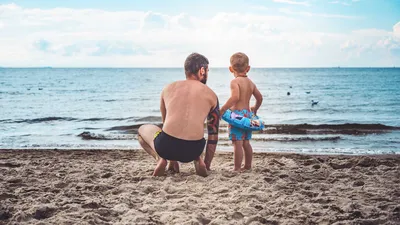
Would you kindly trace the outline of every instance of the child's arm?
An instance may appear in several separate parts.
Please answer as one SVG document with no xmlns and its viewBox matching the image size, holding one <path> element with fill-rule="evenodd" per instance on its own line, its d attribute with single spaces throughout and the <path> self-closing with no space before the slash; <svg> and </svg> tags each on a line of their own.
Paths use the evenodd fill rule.
<svg viewBox="0 0 400 225">
<path fill-rule="evenodd" d="M 253 94 L 256 100 L 256 101 L 255 105 L 251 107 L 251 111 L 256 115 L 258 110 L 262 103 L 263 99 L 262 95 L 256 86 L 255 87 L 253 91 Z"/>
<path fill-rule="evenodd" d="M 227 101 L 221 108 L 220 113 L 221 117 L 225 112 L 225 111 L 233 106 L 239 101 L 240 93 L 239 86 L 238 84 L 233 81 L 235 80 L 231 81 L 230 86 L 231 92 L 231 96 Z"/>
</svg>

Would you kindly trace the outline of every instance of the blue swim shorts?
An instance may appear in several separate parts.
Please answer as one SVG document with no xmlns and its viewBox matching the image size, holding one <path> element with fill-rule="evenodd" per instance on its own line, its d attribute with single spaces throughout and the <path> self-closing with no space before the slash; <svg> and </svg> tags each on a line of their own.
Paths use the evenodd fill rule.
<svg viewBox="0 0 400 225">
<path fill-rule="evenodd" d="M 252 131 L 239 128 L 233 126 L 229 124 L 228 126 L 229 134 L 229 140 L 236 141 L 247 140 L 251 140 L 252 136 Z M 253 114 L 252 112 L 245 109 L 241 110 L 234 110 L 233 112 L 237 114 L 247 118 L 251 118 Z"/>
</svg>

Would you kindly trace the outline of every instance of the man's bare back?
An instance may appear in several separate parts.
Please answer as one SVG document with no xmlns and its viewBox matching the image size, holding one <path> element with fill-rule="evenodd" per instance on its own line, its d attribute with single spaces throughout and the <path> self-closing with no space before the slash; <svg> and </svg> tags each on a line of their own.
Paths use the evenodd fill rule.
<svg viewBox="0 0 400 225">
<path fill-rule="evenodd" d="M 217 98 L 214 92 L 207 86 L 195 80 L 184 80 L 175 82 L 165 87 L 162 93 L 161 101 L 162 105 L 164 103 L 166 111 L 161 109 L 163 120 L 164 121 L 163 130 L 170 135 L 183 140 L 198 140 L 204 137 L 204 122 L 210 111 L 216 107 L 217 103 Z"/>
</svg>

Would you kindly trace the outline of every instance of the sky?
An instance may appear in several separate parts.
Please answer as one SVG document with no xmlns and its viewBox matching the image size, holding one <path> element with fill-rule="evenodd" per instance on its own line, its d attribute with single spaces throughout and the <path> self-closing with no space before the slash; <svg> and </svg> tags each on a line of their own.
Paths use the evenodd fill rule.
<svg viewBox="0 0 400 225">
<path fill-rule="evenodd" d="M 208 0 L 198 1 L 176 0 L 110 0 L 106 1 L 98 0 L 16 0 L 12 1 L 0 0 L 0 67 L 182 67 L 185 59 L 191 52 L 197 52 L 206 56 L 210 62 L 210 67 L 229 67 L 229 57 L 236 52 L 244 52 L 249 56 L 252 67 L 400 67 L 400 0 Z"/>
</svg>

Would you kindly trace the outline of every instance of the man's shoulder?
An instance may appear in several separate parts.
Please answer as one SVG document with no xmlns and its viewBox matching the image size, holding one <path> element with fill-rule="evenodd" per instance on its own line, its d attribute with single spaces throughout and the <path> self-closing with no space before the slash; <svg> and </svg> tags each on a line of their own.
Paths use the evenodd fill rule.
<svg viewBox="0 0 400 225">
<path fill-rule="evenodd" d="M 182 81 L 176 81 L 171 83 L 170 83 L 164 86 L 163 91 L 167 91 L 169 89 L 174 88 L 178 85 L 180 85 L 178 84 Z"/>
<path fill-rule="evenodd" d="M 207 93 L 212 97 L 218 98 L 217 97 L 216 93 L 209 87 L 210 86 L 204 85 L 204 88 Z"/>
</svg>

